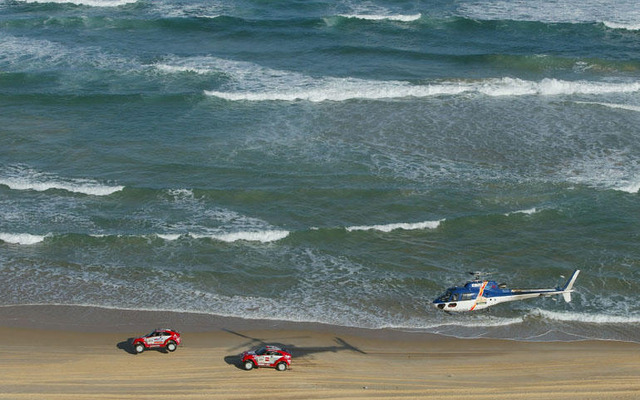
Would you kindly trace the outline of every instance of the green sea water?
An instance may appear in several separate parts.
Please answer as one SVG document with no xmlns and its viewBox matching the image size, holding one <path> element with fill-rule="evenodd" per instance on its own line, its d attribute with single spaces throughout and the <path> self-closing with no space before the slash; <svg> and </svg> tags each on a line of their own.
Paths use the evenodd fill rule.
<svg viewBox="0 0 640 400">
<path fill-rule="evenodd" d="M 480 1 L 280 1 L 79 0 L 42 2 L 0 0 L 0 306 L 23 304 L 71 304 L 130 309 L 171 310 L 258 319 L 308 321 L 376 329 L 386 327 L 468 337 L 499 337 L 522 340 L 566 340 L 591 338 L 639 341 L 640 301 L 636 283 L 640 277 L 640 140 L 640 7 L 633 1 L 577 0 L 528 2 Z M 452 316 L 433 310 L 430 302 L 448 287 L 466 281 L 468 271 L 481 271 L 514 287 L 554 287 L 575 269 L 581 269 L 571 304 L 547 298 L 501 305 L 479 313 Z"/>
</svg>

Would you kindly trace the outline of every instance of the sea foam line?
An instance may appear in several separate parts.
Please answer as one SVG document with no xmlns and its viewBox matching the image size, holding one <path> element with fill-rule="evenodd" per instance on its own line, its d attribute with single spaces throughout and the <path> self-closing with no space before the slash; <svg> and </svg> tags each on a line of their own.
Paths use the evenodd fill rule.
<svg viewBox="0 0 640 400">
<path fill-rule="evenodd" d="M 551 320 L 566 322 L 580 322 L 594 324 L 621 324 L 640 323 L 640 315 L 632 316 L 619 316 L 607 314 L 591 313 L 563 312 L 557 312 L 540 309 L 536 309 L 531 312 L 531 315 Z"/>
<path fill-rule="evenodd" d="M 537 212 L 538 212 L 537 208 L 534 207 L 534 208 L 519 210 L 505 213 L 504 215 L 506 216 L 510 216 L 516 214 L 520 214 L 531 215 L 536 213 Z"/>
<path fill-rule="evenodd" d="M 59 189 L 77 193 L 99 196 L 106 196 L 124 189 L 124 186 L 111 186 L 102 184 L 94 180 L 73 178 L 64 178 L 51 174 L 37 171 L 24 166 L 14 166 L 1 170 L 0 168 L 0 185 L 5 185 L 14 190 L 26 190 L 45 191 L 51 189 Z"/>
<path fill-rule="evenodd" d="M 157 234 L 157 236 L 165 240 L 172 241 L 180 238 L 186 236 L 198 239 L 211 239 L 230 243 L 238 241 L 253 241 L 265 243 L 278 241 L 287 237 L 291 232 L 284 230 L 270 230 L 268 231 L 243 231 L 227 233 L 211 234 L 206 234 L 188 233 L 183 235 L 181 234 Z"/>
<path fill-rule="evenodd" d="M 96 7 L 116 7 L 128 4 L 136 3 L 139 0 L 20 0 L 21 2 L 28 3 L 40 3 L 45 4 L 49 3 L 62 4 L 69 4 L 89 6 Z"/>
<path fill-rule="evenodd" d="M 440 220 L 434 221 L 427 221 L 415 223 L 396 223 L 380 225 L 360 226 L 352 226 L 345 228 L 348 232 L 357 231 L 362 231 L 375 230 L 385 232 L 390 232 L 398 229 L 409 230 L 432 229 L 436 229 L 444 219 Z"/>
<path fill-rule="evenodd" d="M 582 104 L 597 105 L 610 108 L 617 109 L 621 109 L 631 111 L 640 112 L 640 106 L 631 105 L 623 104 L 610 103 L 596 102 L 575 102 L 578 104 Z"/>
<path fill-rule="evenodd" d="M 487 79 L 473 82 L 465 81 L 445 81 L 418 85 L 402 81 L 374 81 L 351 78 L 329 78 L 313 79 L 306 77 L 293 75 L 283 77 L 281 71 L 279 78 L 275 80 L 266 77 L 246 87 L 242 83 L 238 89 L 225 91 L 215 90 L 204 90 L 205 95 L 216 97 L 231 101 L 289 101 L 304 100 L 313 102 L 332 101 L 345 101 L 355 99 L 363 99 L 376 100 L 415 97 L 413 98 L 467 94 L 477 94 L 495 97 L 508 96 L 552 96 L 586 94 L 631 93 L 640 91 L 640 82 L 615 83 L 580 81 L 566 81 L 546 78 L 538 82 L 512 78 Z M 277 83 L 284 80 L 290 83 L 286 86 L 278 85 Z"/>
<path fill-rule="evenodd" d="M 358 19 L 374 21 L 387 20 L 405 22 L 410 22 L 415 21 L 421 18 L 423 14 L 419 13 L 418 14 L 408 15 L 386 15 L 382 14 L 378 15 L 372 14 L 341 14 L 338 16 L 345 18 L 354 19 Z"/>
<path fill-rule="evenodd" d="M 636 193 L 640 192 L 640 179 L 637 181 L 629 184 L 612 188 L 615 190 L 621 191 L 629 193 Z"/>
<path fill-rule="evenodd" d="M 629 23 L 619 22 L 603 21 L 603 24 L 607 27 L 611 29 L 628 30 L 630 30 L 635 31 L 640 30 L 640 23 Z"/>
<path fill-rule="evenodd" d="M 36 235 L 21 233 L 22 234 L 10 233 L 6 233 L 0 232 L 0 241 L 12 244 L 27 245 L 31 245 L 39 243 L 43 241 L 47 235 Z"/>
</svg>

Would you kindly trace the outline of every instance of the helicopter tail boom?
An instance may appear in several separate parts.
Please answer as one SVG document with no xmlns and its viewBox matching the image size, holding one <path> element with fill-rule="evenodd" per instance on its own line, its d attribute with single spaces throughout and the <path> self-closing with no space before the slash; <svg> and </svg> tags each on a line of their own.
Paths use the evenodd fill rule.
<svg viewBox="0 0 640 400">
<path fill-rule="evenodd" d="M 566 303 L 571 302 L 571 293 L 573 290 L 573 286 L 576 280 L 578 275 L 581 271 L 577 269 L 573 273 L 562 289 L 562 294 L 565 301 Z"/>
</svg>

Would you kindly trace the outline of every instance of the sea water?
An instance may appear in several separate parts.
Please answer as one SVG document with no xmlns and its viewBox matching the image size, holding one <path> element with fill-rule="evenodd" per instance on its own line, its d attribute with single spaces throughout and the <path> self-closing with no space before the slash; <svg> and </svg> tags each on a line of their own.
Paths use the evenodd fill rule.
<svg viewBox="0 0 640 400">
<path fill-rule="evenodd" d="M 462 337 L 494 337 L 524 340 L 565 340 L 589 338 L 640 341 L 640 7 L 635 0 L 568 0 L 514 1 L 492 0 L 267 1 L 253 0 L 0 0 L 0 305 L 59 304 L 207 313 L 216 315 L 435 332 Z M 505 304 L 477 313 L 450 316 L 431 308 L 431 301 L 448 287 L 466 281 L 468 271 L 479 271 L 514 288 L 548 288 L 562 283 L 575 269 L 581 269 L 571 304 L 551 297 Z"/>
</svg>

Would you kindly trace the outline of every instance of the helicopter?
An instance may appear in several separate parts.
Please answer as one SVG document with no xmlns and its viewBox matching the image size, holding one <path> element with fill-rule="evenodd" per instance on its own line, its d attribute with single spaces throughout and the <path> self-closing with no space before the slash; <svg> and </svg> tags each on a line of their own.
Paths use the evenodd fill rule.
<svg viewBox="0 0 640 400">
<path fill-rule="evenodd" d="M 482 273 L 478 272 L 469 272 L 475 276 L 473 280 L 468 282 L 463 286 L 458 286 L 447 289 L 445 293 L 434 300 L 432 304 L 437 309 L 449 312 L 465 312 L 481 310 L 501 303 L 539 297 L 548 297 L 558 295 L 562 295 L 566 303 L 570 302 L 574 284 L 580 271 L 577 268 L 563 286 L 559 286 L 553 289 L 509 289 L 505 283 L 498 284 L 497 281 L 481 279 Z"/>
</svg>

